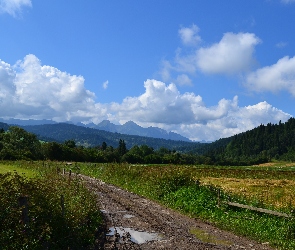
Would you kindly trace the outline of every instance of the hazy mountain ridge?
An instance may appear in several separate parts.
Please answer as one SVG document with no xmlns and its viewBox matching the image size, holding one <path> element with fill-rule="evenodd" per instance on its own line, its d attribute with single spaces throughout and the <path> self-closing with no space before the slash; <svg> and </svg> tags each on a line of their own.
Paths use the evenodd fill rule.
<svg viewBox="0 0 295 250">
<path fill-rule="evenodd" d="M 202 147 L 204 143 L 167 140 L 165 139 L 123 134 L 115 132 L 108 132 L 108 131 L 85 127 L 66 123 L 58 123 L 56 124 L 32 125 L 23 126 L 19 126 L 30 132 L 36 134 L 40 140 L 49 141 L 54 141 L 62 143 L 67 140 L 73 140 L 79 145 L 88 147 L 92 147 L 101 146 L 102 142 L 106 142 L 108 146 L 116 148 L 118 147 L 118 143 L 120 139 L 124 140 L 128 149 L 136 145 L 147 145 L 156 149 L 163 147 L 168 149 L 175 150 L 183 152 L 187 152 L 193 150 L 193 149 Z"/>
<path fill-rule="evenodd" d="M 91 128 L 102 130 L 110 132 L 117 133 L 142 136 L 147 137 L 167 139 L 168 140 L 190 141 L 189 139 L 179 134 L 172 132 L 167 132 L 166 130 L 156 127 L 152 127 L 144 128 L 138 125 L 132 121 L 129 121 L 122 125 L 116 125 L 112 123 L 108 120 L 104 120 L 98 124 L 90 123 L 88 124 L 67 122 L 70 124 Z M 6 123 L 12 125 L 22 126 L 39 125 L 54 124 L 58 123 L 51 120 L 35 120 L 31 119 L 27 120 L 23 120 L 11 118 L 6 120 L 0 117 L 0 122 Z"/>
<path fill-rule="evenodd" d="M 92 123 L 84 125 L 85 124 L 80 124 L 83 126 L 94 128 L 107 131 L 109 132 L 125 134 L 131 135 L 135 135 L 148 137 L 159 138 L 170 140 L 190 141 L 189 139 L 179 134 L 172 132 L 167 132 L 166 130 L 156 127 L 152 127 L 144 128 L 138 125 L 134 122 L 133 121 L 129 121 L 122 125 L 118 125 L 114 124 L 107 120 L 105 120 L 100 123 L 96 125 Z"/>
</svg>

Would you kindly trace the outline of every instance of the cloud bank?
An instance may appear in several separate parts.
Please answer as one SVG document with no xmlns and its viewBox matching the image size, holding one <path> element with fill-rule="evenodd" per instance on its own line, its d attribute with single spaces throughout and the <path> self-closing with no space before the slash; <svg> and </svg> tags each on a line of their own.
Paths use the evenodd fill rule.
<svg viewBox="0 0 295 250">
<path fill-rule="evenodd" d="M 33 119 L 50 119 L 60 122 L 68 121 L 89 123 L 90 122 L 98 123 L 105 119 L 121 124 L 131 120 L 144 127 L 155 126 L 179 133 L 193 140 L 214 140 L 241 132 L 269 122 L 276 123 L 280 120 L 283 122 L 290 118 L 290 115 L 274 107 L 266 102 L 262 102 L 252 106 L 239 107 L 237 95 L 231 100 L 222 99 L 214 106 L 206 106 L 201 96 L 189 92 L 181 94 L 174 83 L 168 84 L 150 78 L 144 82 L 145 91 L 141 96 L 127 97 L 120 103 L 108 103 L 104 104 L 95 102 L 95 94 L 84 87 L 84 77 L 69 74 L 51 66 L 43 65 L 35 55 L 28 55 L 23 59 L 12 65 L 0 60 L 0 117 L 6 118 Z M 291 63 L 291 68 L 294 59 L 283 58 L 280 63 Z M 260 73 L 256 73 L 253 77 L 254 80 L 259 79 Z"/>
</svg>

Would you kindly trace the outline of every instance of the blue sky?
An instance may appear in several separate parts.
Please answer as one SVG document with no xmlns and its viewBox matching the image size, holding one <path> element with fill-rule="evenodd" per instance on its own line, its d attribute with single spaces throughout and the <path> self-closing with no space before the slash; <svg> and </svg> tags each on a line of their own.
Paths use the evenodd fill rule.
<svg viewBox="0 0 295 250">
<path fill-rule="evenodd" d="M 235 0 L 219 1 L 169 0 L 116 1 L 78 0 L 74 1 L 48 0 L 0 0 L 0 117 L 5 118 L 34 119 L 50 119 L 60 122 L 70 121 L 96 124 L 106 119 L 116 124 L 122 124 L 131 120 L 144 127 L 153 126 L 176 132 L 193 140 L 214 140 L 236 134 L 253 128 L 261 124 L 284 122 L 294 116 L 295 90 L 295 0 Z"/>
</svg>

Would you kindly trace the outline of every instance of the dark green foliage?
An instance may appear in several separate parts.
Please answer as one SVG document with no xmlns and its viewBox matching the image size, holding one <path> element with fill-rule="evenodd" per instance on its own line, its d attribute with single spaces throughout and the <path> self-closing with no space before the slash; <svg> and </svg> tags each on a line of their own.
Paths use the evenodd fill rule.
<svg viewBox="0 0 295 250">
<path fill-rule="evenodd" d="M 102 150 L 106 150 L 107 149 L 107 145 L 106 142 L 102 142 L 101 150 L 102 148 Z"/>
<path fill-rule="evenodd" d="M 213 163 L 219 165 L 249 165 L 263 163 L 267 162 L 273 159 L 293 161 L 295 160 L 295 118 L 291 118 L 285 123 L 273 124 L 269 123 L 266 125 L 262 125 L 249 131 L 227 138 L 227 143 L 223 144 L 219 142 L 225 141 L 225 138 L 206 146 L 208 150 L 204 154 L 210 157 Z M 217 145 L 218 142 L 221 145 Z"/>
<path fill-rule="evenodd" d="M 95 238 L 95 232 L 102 220 L 94 198 L 83 186 L 81 181 L 77 179 L 73 179 L 69 181 L 64 177 L 51 172 L 47 172 L 42 178 L 34 179 L 28 179 L 15 173 L 0 174 L 0 249 L 6 250 L 11 249 L 77 249 L 93 249 Z M 22 211 L 25 206 L 21 207 L 19 201 L 20 197 L 27 197 L 28 221 L 22 220 Z"/>
<path fill-rule="evenodd" d="M 124 140 L 120 139 L 119 141 L 118 152 L 121 158 L 125 153 L 126 155 L 127 151 L 126 144 Z"/>
<path fill-rule="evenodd" d="M 23 129 L 18 127 L 11 126 L 8 131 L 4 133 L 0 133 L 0 159 L 8 160 L 23 159 L 40 159 L 41 155 L 41 146 L 39 141 L 35 135 L 27 132 Z"/>
</svg>

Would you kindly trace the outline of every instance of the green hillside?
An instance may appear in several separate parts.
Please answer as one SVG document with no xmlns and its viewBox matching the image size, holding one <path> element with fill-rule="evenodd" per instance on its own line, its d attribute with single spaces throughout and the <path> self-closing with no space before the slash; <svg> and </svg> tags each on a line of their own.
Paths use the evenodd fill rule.
<svg viewBox="0 0 295 250">
<path fill-rule="evenodd" d="M 285 123 L 273 124 L 269 123 L 266 125 L 261 125 L 258 127 L 248 131 L 229 138 L 228 144 L 218 147 L 214 147 L 214 142 L 211 146 L 212 149 L 205 153 L 207 156 L 211 157 L 213 161 L 219 164 L 236 164 L 240 165 L 255 162 L 267 162 L 273 159 L 293 161 L 295 160 L 295 118 L 291 118 Z"/>
</svg>

